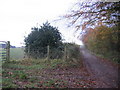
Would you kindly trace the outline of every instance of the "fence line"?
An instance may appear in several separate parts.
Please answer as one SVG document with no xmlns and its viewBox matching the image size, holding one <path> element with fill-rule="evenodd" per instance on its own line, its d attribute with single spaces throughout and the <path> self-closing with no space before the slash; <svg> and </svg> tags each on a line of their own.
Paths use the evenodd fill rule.
<svg viewBox="0 0 120 90">
<path fill-rule="evenodd" d="M 69 43 L 65 43 L 67 44 L 64 44 L 56 48 L 53 47 L 48 45 L 48 46 L 42 48 L 42 47 L 33 48 L 29 46 L 27 47 L 25 51 L 26 51 L 26 57 L 28 58 L 43 59 L 51 60 L 54 59 L 62 59 L 66 61 L 72 59 L 70 60 L 77 59 L 78 56 L 81 56 L 79 55 L 80 53 L 79 47 L 81 46 L 75 44 Z"/>
<path fill-rule="evenodd" d="M 36 49 L 35 50 L 30 50 L 30 46 L 28 46 L 28 50 L 26 54 L 27 58 L 36 58 L 37 59 L 37 58 L 41 58 L 41 59 L 43 58 L 48 60 L 50 60 L 50 59 L 59 59 L 60 57 L 61 59 L 67 60 L 67 56 L 69 55 L 67 54 L 67 46 L 65 46 L 62 48 L 62 50 L 56 48 L 52 48 L 49 45 L 48 46 L 46 46 L 46 53 L 44 55 L 39 57 L 39 55 L 42 55 L 44 53 L 41 51 L 41 52 L 38 52 L 39 50 L 38 51 Z M 34 57 L 37 56 L 37 57 Z M 32 51 L 34 51 L 32 52 Z M 34 53 L 33 53 L 34 52 Z"/>
</svg>

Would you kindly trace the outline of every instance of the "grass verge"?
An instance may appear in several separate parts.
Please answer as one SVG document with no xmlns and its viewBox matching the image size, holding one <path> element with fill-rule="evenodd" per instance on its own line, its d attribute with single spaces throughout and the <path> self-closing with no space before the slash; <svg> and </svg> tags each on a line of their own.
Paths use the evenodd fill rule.
<svg viewBox="0 0 120 90">
<path fill-rule="evenodd" d="M 52 78 L 48 76 L 50 75 L 46 74 L 46 70 L 53 69 L 53 70 L 57 68 L 72 67 L 76 64 L 75 63 L 71 63 L 71 66 L 70 63 L 65 61 L 65 60 L 58 59 L 48 60 L 50 61 L 43 59 L 24 59 L 20 61 L 12 61 L 5 63 L 3 63 L 2 68 L 2 88 L 60 88 L 64 86 L 64 87 L 67 86 L 67 82 L 64 80 L 63 80 L 56 78 Z"/>
</svg>

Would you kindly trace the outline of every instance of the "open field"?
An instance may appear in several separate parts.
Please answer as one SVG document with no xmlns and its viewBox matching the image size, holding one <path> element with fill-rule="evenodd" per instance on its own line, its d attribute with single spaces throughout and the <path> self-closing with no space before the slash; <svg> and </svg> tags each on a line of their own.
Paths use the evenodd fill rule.
<svg viewBox="0 0 120 90">
<path fill-rule="evenodd" d="M 23 59 L 24 55 L 24 48 L 10 48 L 10 59 L 13 60 L 17 60 L 15 59 L 19 60 L 17 59 Z"/>
<path fill-rule="evenodd" d="M 23 59 L 25 54 L 24 52 L 24 48 L 10 48 L 10 60 L 16 60 Z M 0 48 L 0 59 L 1 61 L 6 59 L 6 50 L 2 48 Z"/>
</svg>

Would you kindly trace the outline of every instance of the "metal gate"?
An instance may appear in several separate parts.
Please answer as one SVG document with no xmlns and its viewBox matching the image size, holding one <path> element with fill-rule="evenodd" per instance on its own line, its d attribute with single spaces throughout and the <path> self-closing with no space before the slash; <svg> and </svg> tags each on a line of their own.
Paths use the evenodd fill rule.
<svg viewBox="0 0 120 90">
<path fill-rule="evenodd" d="M 9 61 L 10 59 L 10 42 L 8 41 L 0 41 L 0 62 Z"/>
</svg>

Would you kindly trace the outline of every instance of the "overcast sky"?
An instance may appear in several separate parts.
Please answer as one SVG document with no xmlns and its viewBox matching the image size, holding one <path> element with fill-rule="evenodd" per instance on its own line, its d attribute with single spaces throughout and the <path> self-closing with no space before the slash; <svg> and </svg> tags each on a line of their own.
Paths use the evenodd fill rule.
<svg viewBox="0 0 120 90">
<path fill-rule="evenodd" d="M 73 34 L 72 28 L 71 30 L 65 27 L 67 26 L 60 24 L 58 23 L 60 22 L 52 22 L 55 20 L 59 18 L 59 16 L 61 16 L 67 13 L 72 7 L 76 1 L 77 0 L 0 0 L 0 41 L 10 41 L 11 43 L 11 45 L 19 46 L 23 46 L 24 41 L 24 36 L 26 36 L 30 33 L 31 29 L 31 27 L 38 26 L 38 25 L 42 25 L 42 23 L 44 23 L 48 20 L 51 24 L 55 26 L 59 29 L 63 36 L 67 41 L 75 41 L 75 37 L 74 39 L 72 32 Z M 78 40 L 77 43 L 80 43 Z"/>
</svg>

